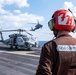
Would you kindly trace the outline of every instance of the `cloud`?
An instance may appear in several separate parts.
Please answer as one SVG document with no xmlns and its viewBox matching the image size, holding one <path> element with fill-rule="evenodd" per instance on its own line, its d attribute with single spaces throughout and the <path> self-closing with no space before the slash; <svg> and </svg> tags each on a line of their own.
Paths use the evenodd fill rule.
<svg viewBox="0 0 76 75">
<path fill-rule="evenodd" d="M 75 17 L 76 15 L 76 7 L 73 3 L 69 1 L 70 2 L 67 1 L 65 2 L 64 3 L 64 8 L 69 8 L 72 12 L 74 15 Z"/>
<path fill-rule="evenodd" d="M 18 8 L 25 7 L 29 7 L 30 6 L 27 1 L 28 0 L 0 0 L 0 7 L 3 7 L 3 5 L 7 5 L 16 4 L 16 6 L 20 7 Z"/>
<path fill-rule="evenodd" d="M 32 22 L 37 22 L 37 20 L 42 21 L 44 20 L 44 17 L 42 16 L 37 15 L 33 14 L 29 14 L 26 12 L 22 13 L 20 10 L 14 9 L 12 13 L 10 10 L 4 10 L 3 8 L 5 4 L 8 5 L 14 4 L 14 3 L 20 8 L 25 6 L 26 7 L 30 6 L 29 5 L 27 2 L 27 0 L 0 0 L 0 27 L 4 27 L 2 26 L 7 27 L 13 27 L 11 28 L 15 27 L 19 27 L 24 26 L 29 22 L 31 23 Z"/>
<path fill-rule="evenodd" d="M 10 14 L 10 11 L 2 9 L 1 7 L 0 10 L 0 15 L 6 14 Z"/>
<path fill-rule="evenodd" d="M 19 10 L 14 10 L 14 13 L 21 13 L 21 11 Z"/>
<path fill-rule="evenodd" d="M 24 7 L 29 7 L 29 3 L 28 5 L 27 0 L 15 0 L 15 2 L 18 6 L 19 8 Z"/>
<path fill-rule="evenodd" d="M 64 2 L 64 8 L 73 8 L 73 3 L 71 2 Z"/>
<path fill-rule="evenodd" d="M 24 26 L 29 22 L 31 23 L 32 22 L 37 22 L 37 18 L 39 21 L 43 21 L 45 19 L 41 16 L 40 16 L 32 14 L 24 13 L 15 15 L 10 13 L 11 14 L 7 14 L 0 16 L 0 24 L 3 25 L 7 25 L 11 26 L 9 25 L 14 26 L 18 27 L 17 26 L 19 27 Z"/>
</svg>

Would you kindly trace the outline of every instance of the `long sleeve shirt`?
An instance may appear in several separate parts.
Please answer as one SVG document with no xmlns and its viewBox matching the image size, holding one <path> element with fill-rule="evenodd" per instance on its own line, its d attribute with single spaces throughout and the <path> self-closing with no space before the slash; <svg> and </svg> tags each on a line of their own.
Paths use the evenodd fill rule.
<svg viewBox="0 0 76 75">
<path fill-rule="evenodd" d="M 38 68 L 36 74 L 37 75 L 76 75 L 76 39 L 71 37 L 70 35 L 64 35 L 66 36 L 61 36 L 55 39 L 50 41 L 43 45 L 45 46 L 42 47 L 39 63 Z"/>
</svg>

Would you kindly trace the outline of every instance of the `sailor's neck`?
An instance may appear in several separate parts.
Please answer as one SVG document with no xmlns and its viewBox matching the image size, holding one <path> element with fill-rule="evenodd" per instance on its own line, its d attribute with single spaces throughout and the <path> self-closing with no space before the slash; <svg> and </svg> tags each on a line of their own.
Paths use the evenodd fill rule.
<svg viewBox="0 0 76 75">
<path fill-rule="evenodd" d="M 71 35 L 69 33 L 71 32 L 67 31 L 59 31 L 57 37 L 61 36 L 62 35 Z"/>
</svg>

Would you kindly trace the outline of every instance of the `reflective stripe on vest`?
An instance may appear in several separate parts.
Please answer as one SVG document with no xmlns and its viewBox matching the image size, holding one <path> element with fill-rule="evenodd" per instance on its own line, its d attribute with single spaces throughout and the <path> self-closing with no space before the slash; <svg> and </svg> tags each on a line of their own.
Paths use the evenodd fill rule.
<svg viewBox="0 0 76 75">
<path fill-rule="evenodd" d="M 57 47 L 57 51 L 76 51 L 76 45 L 58 45 Z"/>
</svg>

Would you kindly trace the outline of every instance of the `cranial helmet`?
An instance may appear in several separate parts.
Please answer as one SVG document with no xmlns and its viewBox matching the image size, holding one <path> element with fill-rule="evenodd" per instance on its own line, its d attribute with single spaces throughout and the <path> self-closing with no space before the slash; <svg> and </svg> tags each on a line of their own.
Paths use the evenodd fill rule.
<svg viewBox="0 0 76 75">
<path fill-rule="evenodd" d="M 61 9 L 63 10 L 59 10 L 55 11 L 52 17 L 52 18 L 48 23 L 48 25 L 50 29 L 51 30 L 55 29 L 61 31 L 65 30 L 69 31 L 73 31 L 75 28 L 75 22 L 74 17 L 71 11 L 66 9 Z"/>
</svg>

